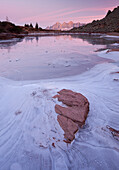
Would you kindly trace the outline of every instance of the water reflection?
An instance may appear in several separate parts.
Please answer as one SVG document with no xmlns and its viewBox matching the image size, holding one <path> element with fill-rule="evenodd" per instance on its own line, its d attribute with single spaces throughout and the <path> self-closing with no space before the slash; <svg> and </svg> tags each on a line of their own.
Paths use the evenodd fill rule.
<svg viewBox="0 0 119 170">
<path fill-rule="evenodd" d="M 82 34 L 78 35 L 71 35 L 72 38 L 78 38 L 84 40 L 82 41 L 86 41 L 90 44 L 95 45 L 106 45 L 110 44 L 119 43 L 119 40 L 111 39 L 106 39 L 103 37 L 100 36 L 102 35 L 95 35 L 85 34 Z"/>
<path fill-rule="evenodd" d="M 23 39 L 17 39 L 6 41 L 0 43 L 0 76 L 16 80 L 46 79 L 51 78 L 55 78 L 73 75 L 82 73 L 82 72 L 86 71 L 92 67 L 96 64 L 107 61 L 108 60 L 98 57 L 95 51 L 103 50 L 109 48 L 113 47 L 115 48 L 119 47 L 112 44 L 119 42 L 116 40 L 108 40 L 100 37 L 100 35 L 64 35 L 60 36 L 56 36 L 30 36 Z"/>
<path fill-rule="evenodd" d="M 104 50 L 107 49 L 115 48 L 115 49 L 119 48 L 119 45 L 114 46 L 114 45 L 112 44 L 117 43 L 119 44 L 119 40 L 117 39 L 118 40 L 114 39 L 107 39 L 103 37 L 101 37 L 101 35 L 82 34 L 78 35 L 74 34 L 75 35 L 64 35 L 62 36 L 58 35 L 54 36 L 56 37 L 56 40 L 54 40 L 55 43 L 57 39 L 57 41 L 60 40 L 62 38 L 63 40 L 67 40 L 67 39 L 71 41 L 74 39 L 78 39 L 82 40 L 83 45 L 86 41 L 88 44 L 95 45 L 105 45 L 104 48 L 99 48 L 98 51 Z M 39 37 L 43 37 L 41 36 L 36 36 L 34 37 L 29 37 L 25 38 L 26 42 L 28 41 L 32 41 L 31 42 L 35 39 L 38 44 L 39 40 Z"/>
<path fill-rule="evenodd" d="M 16 39 L 8 40 L 1 40 L 0 43 L 0 49 L 7 49 L 8 51 L 9 53 L 11 48 L 11 47 L 17 45 L 15 44 L 19 43 L 23 41 L 23 38 L 14 38 Z"/>
<path fill-rule="evenodd" d="M 100 36 L 102 35 L 96 35 L 86 34 L 82 34 L 76 35 L 78 34 L 73 34 L 71 35 L 55 35 L 55 39 L 58 40 L 62 39 L 61 38 L 65 40 L 69 39 L 70 41 L 74 39 L 80 39 L 84 41 L 82 42 L 88 42 L 89 44 L 96 45 L 105 45 L 109 48 L 111 48 L 110 45 L 115 43 L 119 43 L 119 40 L 113 39 L 107 39 L 103 37 Z M 10 47 L 16 45 L 18 43 L 22 42 L 24 38 L 19 38 L 17 39 L 0 41 L 0 49 L 10 49 Z M 37 36 L 33 36 L 25 37 L 25 42 L 30 42 L 28 41 L 33 42 L 31 41 L 36 40 L 37 44 L 39 42 L 39 38 L 44 37 L 45 36 L 40 35 L 40 37 L 38 34 Z M 47 37 L 52 37 L 53 35 L 49 36 Z"/>
<path fill-rule="evenodd" d="M 39 40 L 39 37 L 38 36 L 35 37 L 36 39 L 37 44 Z"/>
</svg>

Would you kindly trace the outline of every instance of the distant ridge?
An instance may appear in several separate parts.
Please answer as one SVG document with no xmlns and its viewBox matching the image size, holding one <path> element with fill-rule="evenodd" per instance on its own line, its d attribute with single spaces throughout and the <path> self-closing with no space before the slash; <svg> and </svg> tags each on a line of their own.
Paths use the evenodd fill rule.
<svg viewBox="0 0 119 170">
<path fill-rule="evenodd" d="M 119 5 L 116 9 L 115 7 L 113 11 L 108 10 L 110 11 L 107 12 L 107 14 L 103 19 L 95 21 L 95 20 L 91 23 L 87 24 L 84 26 L 77 28 L 73 28 L 71 31 L 77 32 L 75 31 L 82 32 L 90 32 L 88 33 L 95 32 L 103 33 L 112 32 L 119 32 Z"/>
<path fill-rule="evenodd" d="M 62 25 L 60 22 L 58 22 L 55 24 L 51 26 L 46 27 L 47 30 L 69 30 L 76 27 L 76 28 L 82 26 L 82 24 L 78 22 L 79 23 L 75 23 L 71 21 L 67 23 L 65 21 Z"/>
</svg>

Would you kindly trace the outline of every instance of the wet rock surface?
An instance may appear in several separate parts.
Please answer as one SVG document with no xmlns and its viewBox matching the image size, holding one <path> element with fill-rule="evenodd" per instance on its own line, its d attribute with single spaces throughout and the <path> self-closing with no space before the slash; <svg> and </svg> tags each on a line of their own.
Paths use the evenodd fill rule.
<svg viewBox="0 0 119 170">
<path fill-rule="evenodd" d="M 62 106 L 57 104 L 55 105 L 55 109 L 56 113 L 58 113 L 57 119 L 61 127 L 64 131 L 65 142 L 70 143 L 74 140 L 75 136 L 75 134 L 78 130 L 78 128 L 83 126 L 87 117 L 89 110 L 89 103 L 86 97 L 85 98 L 82 94 L 71 91 L 71 90 L 64 89 L 57 93 L 59 94 L 53 97 L 56 98 L 58 98 L 58 101 L 60 101 L 67 106 Z"/>
</svg>

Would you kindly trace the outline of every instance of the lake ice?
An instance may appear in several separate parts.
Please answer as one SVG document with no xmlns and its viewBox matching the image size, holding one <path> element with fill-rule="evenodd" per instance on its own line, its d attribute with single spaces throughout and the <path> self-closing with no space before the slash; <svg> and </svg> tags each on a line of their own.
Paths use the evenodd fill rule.
<svg viewBox="0 0 119 170">
<path fill-rule="evenodd" d="M 118 71 L 119 71 L 119 56 L 117 52 L 106 53 L 106 50 L 99 52 L 93 52 L 97 49 L 104 48 L 108 49 L 110 45 L 117 43 L 116 40 L 104 40 L 98 36 L 78 36 L 36 37 L 26 38 L 17 42 L 1 42 L 0 45 L 0 114 L 0 170 L 37 170 L 41 169 L 54 170 L 67 170 L 69 169 L 74 170 L 85 169 L 83 170 L 118 169 L 119 149 L 119 141 L 115 139 L 106 127 L 107 125 L 119 130 L 119 81 L 114 81 L 119 79 L 119 74 L 111 74 Z M 54 109 L 55 104 L 60 102 L 52 98 L 58 91 L 64 88 L 79 92 L 86 96 L 90 103 L 90 109 L 85 126 L 77 132 L 75 140 L 70 144 L 63 143 L 63 131 L 57 121 L 57 115 Z M 51 145 L 55 142 L 55 148 Z"/>
</svg>

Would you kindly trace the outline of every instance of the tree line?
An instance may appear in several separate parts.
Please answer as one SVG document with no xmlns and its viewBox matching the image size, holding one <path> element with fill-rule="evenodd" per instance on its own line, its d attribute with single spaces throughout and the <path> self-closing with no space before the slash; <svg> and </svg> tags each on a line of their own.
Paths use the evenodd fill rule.
<svg viewBox="0 0 119 170">
<path fill-rule="evenodd" d="M 35 24 L 35 27 L 33 27 L 32 23 L 28 24 L 25 24 L 24 27 L 31 28 L 39 29 L 38 23 Z"/>
</svg>

